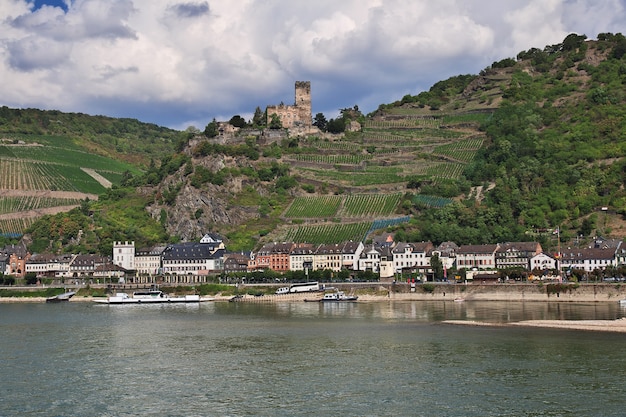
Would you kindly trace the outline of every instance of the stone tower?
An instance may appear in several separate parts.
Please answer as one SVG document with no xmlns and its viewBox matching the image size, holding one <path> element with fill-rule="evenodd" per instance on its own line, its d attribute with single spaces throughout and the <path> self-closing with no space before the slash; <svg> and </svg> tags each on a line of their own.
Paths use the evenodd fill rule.
<svg viewBox="0 0 626 417">
<path fill-rule="evenodd" d="M 311 92 L 311 88 L 310 81 L 296 81 L 295 86 L 295 106 L 298 110 L 299 118 L 299 122 L 304 126 L 310 126 L 312 122 Z"/>
<path fill-rule="evenodd" d="M 113 247 L 113 263 L 127 270 L 135 270 L 135 265 L 134 261 L 135 259 L 135 245 L 134 241 L 128 242 L 115 241 Z"/>
</svg>

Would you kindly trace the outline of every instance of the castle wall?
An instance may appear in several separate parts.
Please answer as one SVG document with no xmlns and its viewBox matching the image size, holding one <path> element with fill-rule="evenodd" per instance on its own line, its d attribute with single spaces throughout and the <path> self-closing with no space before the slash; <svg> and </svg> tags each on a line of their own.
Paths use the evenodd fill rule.
<svg viewBox="0 0 626 417">
<path fill-rule="evenodd" d="M 280 118 L 283 128 L 308 127 L 312 125 L 311 97 L 310 86 L 310 81 L 297 81 L 295 84 L 295 100 L 294 105 L 289 105 L 267 106 L 268 125 L 271 120 L 272 114 L 275 114 Z"/>
</svg>

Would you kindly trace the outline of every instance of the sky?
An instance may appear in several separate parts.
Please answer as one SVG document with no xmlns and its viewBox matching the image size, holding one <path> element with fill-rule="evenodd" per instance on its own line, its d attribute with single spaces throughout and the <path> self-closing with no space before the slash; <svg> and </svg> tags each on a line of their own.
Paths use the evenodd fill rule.
<svg viewBox="0 0 626 417">
<path fill-rule="evenodd" d="M 337 117 L 339 109 L 357 106 L 364 114 L 374 111 L 381 105 L 427 90 L 436 82 L 459 74 L 476 74 L 496 61 L 515 56 L 521 51 L 562 42 L 569 33 L 585 34 L 590 40 L 605 32 L 625 32 L 626 0 L 266 0 L 0 0 L 0 105 L 16 108 L 32 108 L 131 118 L 181 130 L 193 126 L 202 130 L 213 119 L 228 120 L 236 114 L 250 120 L 256 107 L 294 103 L 294 82 L 311 81 L 313 115 L 321 112 L 328 118 Z"/>
</svg>

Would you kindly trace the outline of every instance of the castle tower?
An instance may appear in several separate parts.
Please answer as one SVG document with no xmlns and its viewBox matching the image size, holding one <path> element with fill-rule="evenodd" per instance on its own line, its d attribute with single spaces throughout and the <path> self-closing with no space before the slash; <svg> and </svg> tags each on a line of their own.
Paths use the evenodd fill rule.
<svg viewBox="0 0 626 417">
<path fill-rule="evenodd" d="M 295 105 L 298 110 L 299 122 L 304 126 L 310 126 L 312 123 L 311 91 L 311 86 L 310 81 L 296 81 L 295 86 Z"/>
<path fill-rule="evenodd" d="M 135 270 L 135 248 L 134 241 L 128 242 L 115 241 L 113 247 L 113 263 L 127 270 Z"/>
</svg>

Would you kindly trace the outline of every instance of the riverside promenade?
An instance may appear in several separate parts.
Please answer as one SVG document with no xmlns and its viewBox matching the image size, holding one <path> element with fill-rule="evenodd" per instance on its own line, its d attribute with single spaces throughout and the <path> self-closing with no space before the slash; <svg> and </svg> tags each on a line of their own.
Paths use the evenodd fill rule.
<svg viewBox="0 0 626 417">
<path fill-rule="evenodd" d="M 455 284 L 451 283 L 417 284 L 413 287 L 406 283 L 325 283 L 326 288 L 333 288 L 359 297 L 359 301 L 370 302 L 391 300 L 400 301 L 461 301 L 562 302 L 591 303 L 600 302 L 617 302 L 622 299 L 626 299 L 626 283 L 600 283 L 580 284 L 570 283 L 560 284 L 560 292 L 554 292 L 555 287 L 551 287 L 550 284 L 532 283 L 488 284 Z M 273 284 L 238 284 L 237 292 L 244 295 L 237 301 L 246 302 L 296 302 L 311 299 L 321 298 L 321 293 L 304 293 L 276 295 L 271 293 L 260 296 L 245 294 L 249 290 L 260 289 L 270 293 L 279 286 Z M 0 302 L 35 302 L 46 301 L 43 297 L 0 297 Z M 234 295 L 212 294 L 216 301 L 229 301 Z M 92 301 L 92 297 L 76 295 L 70 302 Z M 42 287 L 23 287 L 19 290 L 41 290 Z M 132 292 L 132 287 L 119 290 Z M 79 290 L 80 286 L 66 289 Z M 6 287 L 15 291 L 15 287 Z"/>
</svg>

